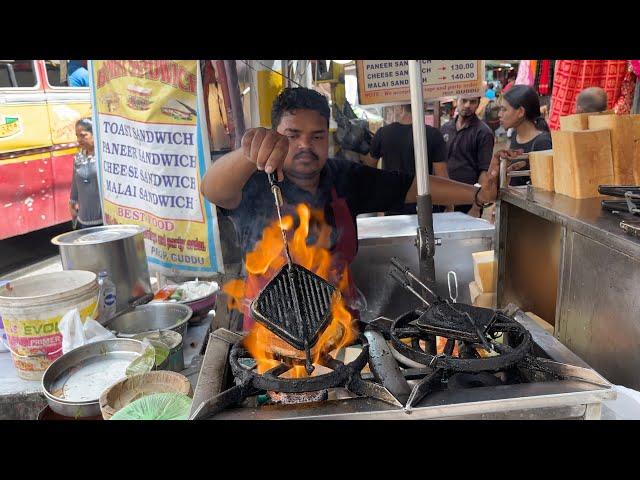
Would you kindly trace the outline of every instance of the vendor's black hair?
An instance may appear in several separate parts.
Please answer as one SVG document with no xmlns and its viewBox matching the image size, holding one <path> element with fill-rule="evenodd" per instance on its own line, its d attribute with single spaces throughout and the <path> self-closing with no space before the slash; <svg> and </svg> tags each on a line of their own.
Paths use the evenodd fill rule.
<svg viewBox="0 0 640 480">
<path fill-rule="evenodd" d="M 91 118 L 81 118 L 81 119 L 77 121 L 75 125 L 76 127 L 80 126 L 83 130 L 88 132 L 93 133 L 92 130 L 93 127 Z"/>
<path fill-rule="evenodd" d="M 296 88 L 286 88 L 278 95 L 273 104 L 271 114 L 272 128 L 277 128 L 284 113 L 287 112 L 300 109 L 313 110 L 317 112 L 326 119 L 328 127 L 330 116 L 330 108 L 326 97 L 320 93 L 314 90 L 302 87 Z"/>
<path fill-rule="evenodd" d="M 502 95 L 512 108 L 517 109 L 523 106 L 525 113 L 525 118 L 533 123 L 538 130 L 548 132 L 549 128 L 540 111 L 540 101 L 537 93 L 532 87 L 525 85 L 515 85 L 505 93 Z"/>
</svg>

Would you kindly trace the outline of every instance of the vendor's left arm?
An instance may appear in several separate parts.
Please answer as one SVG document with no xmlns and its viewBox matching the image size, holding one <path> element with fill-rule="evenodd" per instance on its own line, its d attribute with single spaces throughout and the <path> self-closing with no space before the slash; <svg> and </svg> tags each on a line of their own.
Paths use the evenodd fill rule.
<svg viewBox="0 0 640 480">
<path fill-rule="evenodd" d="M 444 178 L 431 175 L 429 180 L 432 199 L 433 204 L 440 205 L 463 205 L 474 204 L 477 187 L 470 185 Z M 497 198 L 498 184 L 499 160 L 500 154 L 509 155 L 506 151 L 497 152 L 493 157 L 486 176 L 480 179 L 481 189 L 478 195 L 478 201 L 484 203 L 491 203 Z M 405 203 L 417 203 L 417 185 L 415 177 L 405 196 Z"/>
</svg>

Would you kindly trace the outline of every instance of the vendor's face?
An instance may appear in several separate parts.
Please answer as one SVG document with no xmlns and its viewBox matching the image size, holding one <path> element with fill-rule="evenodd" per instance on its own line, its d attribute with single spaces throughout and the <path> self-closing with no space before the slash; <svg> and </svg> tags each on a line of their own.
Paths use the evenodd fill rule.
<svg viewBox="0 0 640 480">
<path fill-rule="evenodd" d="M 462 117 L 469 117 L 473 115 L 476 111 L 479 105 L 479 97 L 473 97 L 471 98 L 459 98 L 457 104 L 458 109 L 459 113 Z"/>
<path fill-rule="evenodd" d="M 502 126 L 506 129 L 513 128 L 519 125 L 523 121 L 525 114 L 523 106 L 518 108 L 519 109 L 514 109 L 508 102 L 503 100 L 500 107 L 499 114 L 500 122 Z"/>
<path fill-rule="evenodd" d="M 287 137 L 289 141 L 289 151 L 284 164 L 284 170 L 288 176 L 301 179 L 311 179 L 317 176 L 325 165 L 328 155 L 328 131 L 327 120 L 319 113 L 313 110 L 300 109 L 284 113 L 277 128 L 277 132 Z"/>
<path fill-rule="evenodd" d="M 93 133 L 84 129 L 80 126 L 76 126 L 76 134 L 77 140 L 81 148 L 86 149 L 92 149 L 94 146 Z"/>
</svg>

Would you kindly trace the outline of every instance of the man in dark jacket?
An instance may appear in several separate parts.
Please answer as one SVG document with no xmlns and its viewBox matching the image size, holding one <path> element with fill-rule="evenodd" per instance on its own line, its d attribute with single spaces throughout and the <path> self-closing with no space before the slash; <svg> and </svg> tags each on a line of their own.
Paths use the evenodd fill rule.
<svg viewBox="0 0 640 480">
<path fill-rule="evenodd" d="M 480 101 L 480 97 L 459 97 L 458 102 L 458 115 L 442 127 L 441 131 L 447 146 L 447 167 L 449 178 L 464 183 L 472 185 L 482 182 L 487 173 L 493 155 L 494 135 L 490 128 L 475 115 Z M 476 205 L 457 205 L 454 209 L 476 217 L 481 216 L 481 209 Z"/>
</svg>

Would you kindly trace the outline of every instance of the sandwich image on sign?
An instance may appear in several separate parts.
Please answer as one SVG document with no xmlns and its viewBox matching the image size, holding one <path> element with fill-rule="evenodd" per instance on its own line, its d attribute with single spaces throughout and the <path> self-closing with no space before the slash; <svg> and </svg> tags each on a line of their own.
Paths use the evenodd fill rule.
<svg viewBox="0 0 640 480">
<path fill-rule="evenodd" d="M 105 105 L 108 112 L 113 112 L 117 110 L 120 105 L 120 96 L 114 92 L 110 92 L 105 94 L 100 97 L 101 102 Z"/>
<path fill-rule="evenodd" d="M 152 90 L 148 88 L 141 87 L 139 86 L 129 85 L 127 89 L 128 93 L 127 104 L 130 108 L 143 111 L 148 110 L 153 102 L 151 100 L 151 96 Z"/>
<path fill-rule="evenodd" d="M 193 114 L 195 114 L 195 110 L 189 107 L 181 102 L 174 99 L 170 99 L 167 103 L 164 104 L 161 108 L 162 113 L 177 120 L 183 120 L 188 121 L 192 119 Z"/>
</svg>

